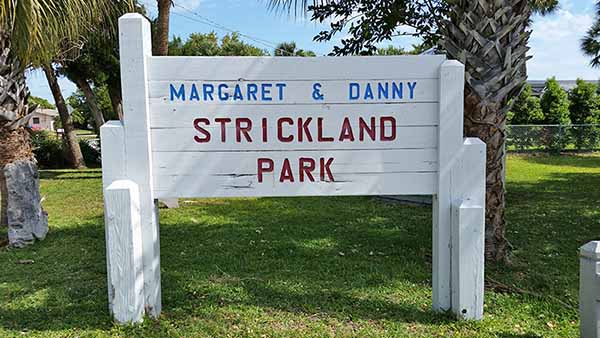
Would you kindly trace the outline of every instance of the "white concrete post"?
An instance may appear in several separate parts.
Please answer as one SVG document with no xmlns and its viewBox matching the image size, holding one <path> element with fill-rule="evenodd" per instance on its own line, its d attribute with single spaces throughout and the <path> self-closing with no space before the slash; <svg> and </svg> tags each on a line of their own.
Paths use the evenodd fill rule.
<svg viewBox="0 0 600 338">
<path fill-rule="evenodd" d="M 457 198 L 453 204 L 452 235 L 452 311 L 458 318 L 478 320 L 483 318 L 484 291 L 484 251 L 485 231 L 486 145 L 480 140 L 476 138 L 467 138 L 464 142 L 460 159 L 453 176 L 454 187 L 458 192 Z"/>
<path fill-rule="evenodd" d="M 152 168 L 148 82 L 148 59 L 151 55 L 151 34 L 150 23 L 142 15 L 130 13 L 123 16 L 119 19 L 119 31 L 120 63 L 122 87 L 125 136 L 126 167 L 127 177 L 139 186 L 142 235 L 144 275 L 144 293 L 146 313 L 155 317 L 159 315 L 161 310 L 160 264 L 160 252 L 157 203 L 154 198 Z"/>
<path fill-rule="evenodd" d="M 432 278 L 433 310 L 438 311 L 448 311 L 451 307 L 451 234 L 452 204 L 457 198 L 457 191 L 453 185 L 452 176 L 463 142 L 463 115 L 464 93 L 464 67 L 459 61 L 446 61 L 441 65 L 439 91 L 440 96 L 439 109 L 438 138 L 438 194 L 433 196 L 433 221 Z"/>
<path fill-rule="evenodd" d="M 111 184 L 104 190 L 106 235 L 107 239 L 107 260 L 111 262 L 109 266 L 109 295 L 113 298 L 109 299 L 113 316 L 118 323 L 133 323 L 142 321 L 144 313 L 143 275 L 142 252 L 142 238 L 140 218 L 140 196 L 137 184 L 129 180 L 117 180 Z"/>
<path fill-rule="evenodd" d="M 580 312 L 580 334 L 582 338 L 600 338 L 600 241 L 593 241 L 588 243 L 580 248 L 580 290 L 579 294 L 580 302 L 579 308 Z"/>
</svg>

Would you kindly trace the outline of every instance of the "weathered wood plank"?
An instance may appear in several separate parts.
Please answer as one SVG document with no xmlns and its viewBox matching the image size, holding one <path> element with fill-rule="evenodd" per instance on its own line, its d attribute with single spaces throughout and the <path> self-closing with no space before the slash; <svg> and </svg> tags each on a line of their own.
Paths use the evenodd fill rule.
<svg viewBox="0 0 600 338">
<path fill-rule="evenodd" d="M 214 104 L 188 105 L 176 105 L 168 103 L 150 104 L 151 120 L 151 129 L 161 128 L 190 127 L 196 118 L 206 118 L 213 122 L 215 118 L 228 117 L 232 119 L 242 117 L 250 118 L 260 123 L 260 119 L 264 117 L 269 118 L 271 123 L 278 117 L 288 117 L 296 121 L 301 117 L 305 122 L 307 117 L 312 117 L 315 124 L 317 117 L 325 117 L 325 127 L 335 126 L 339 129 L 344 118 L 348 117 L 354 127 L 361 116 L 367 122 L 371 116 L 393 116 L 398 126 L 436 126 L 439 122 L 439 112 L 438 103 L 373 104 L 367 107 L 360 105 L 337 104 L 307 105 L 279 105 L 275 106 L 239 105 L 235 106 Z"/>
<path fill-rule="evenodd" d="M 341 174 L 335 175 L 336 182 L 314 182 L 301 184 L 297 183 L 280 182 L 280 173 L 264 173 L 263 182 L 259 184 L 256 174 L 252 175 L 198 176 L 194 175 L 182 176 L 157 175 L 156 180 L 155 194 L 160 198 L 180 197 L 185 198 L 208 197 L 257 197 L 314 196 L 384 195 L 402 194 L 423 195 L 434 194 L 436 182 L 436 173 L 429 172 L 421 173 L 377 173 L 355 174 Z"/>
<path fill-rule="evenodd" d="M 211 138 L 216 138 L 216 142 L 198 143 L 193 137 L 201 135 L 191 126 L 187 128 L 151 129 L 151 135 L 153 152 L 171 152 L 176 151 L 180 152 L 223 151 L 277 151 L 354 149 L 358 150 L 371 149 L 411 149 L 436 148 L 437 142 L 437 127 L 430 126 L 396 127 L 396 139 L 392 141 L 383 141 L 378 138 L 374 141 L 368 137 L 361 142 L 344 140 L 339 142 L 340 130 L 323 132 L 323 137 L 333 137 L 331 142 L 317 142 L 317 131 L 313 131 L 313 143 L 304 138 L 301 142 L 296 135 L 292 141 L 283 143 L 277 140 L 277 135 L 271 135 L 278 130 L 270 130 L 267 142 L 262 142 L 262 131 L 253 129 L 249 134 L 253 142 L 249 144 L 244 137 L 240 138 L 241 142 L 236 142 L 235 128 L 227 128 L 226 135 L 226 142 L 220 142 L 220 130 L 215 127 L 207 128 L 211 133 Z M 289 126 L 285 132 L 285 137 L 292 135 L 296 132 L 296 128 Z M 391 128 L 385 128 L 386 135 L 391 135 Z M 358 131 L 355 136 L 358 140 Z"/>
<path fill-rule="evenodd" d="M 194 175 L 198 176 L 227 175 L 245 175 L 257 173 L 257 158 L 268 158 L 279 164 L 287 158 L 292 164 L 297 165 L 300 158 L 309 158 L 313 159 L 326 158 L 331 158 L 335 159 L 330 167 L 334 175 L 340 173 L 374 173 L 397 172 L 437 172 L 437 151 L 433 149 L 393 149 L 380 151 L 362 151 L 358 150 L 332 151 L 315 150 L 309 151 L 264 152 L 266 151 L 246 152 L 155 152 L 153 162 L 155 175 Z"/>
<path fill-rule="evenodd" d="M 448 311 L 451 307 L 451 235 L 452 203 L 455 199 L 458 190 L 453 184 L 452 175 L 456 165 L 463 142 L 463 111 L 464 89 L 464 66 L 456 61 L 446 61 L 441 65 L 439 90 L 440 94 L 438 137 L 436 139 L 439 159 L 438 184 L 433 200 L 433 252 L 432 256 L 433 274 L 433 309 L 439 311 Z"/>
<path fill-rule="evenodd" d="M 119 19 L 119 38 L 124 121 L 125 133 L 126 170 L 128 178 L 137 184 L 140 190 L 140 205 L 143 240 L 144 286 L 145 306 L 149 315 L 156 317 L 161 313 L 160 262 L 160 253 L 158 219 L 158 213 L 153 194 L 153 180 L 150 135 L 150 119 L 148 97 L 148 72 L 147 61 L 151 54 L 151 37 L 150 24 L 147 19 L 138 14 L 129 13 Z"/>
<path fill-rule="evenodd" d="M 360 56 L 303 58 L 303 57 L 270 58 L 266 57 L 151 57 L 149 61 L 149 72 L 151 81 L 166 81 L 174 79 L 195 81 L 202 80 L 229 80 L 234 79 L 257 80 L 311 80 L 315 79 L 330 80 L 343 80 L 348 79 L 350 69 L 352 79 L 391 79 L 402 78 L 435 79 L 439 77 L 438 69 L 445 60 L 445 56 L 436 55 L 434 56 L 380 56 L 364 57 Z"/>
<path fill-rule="evenodd" d="M 452 310 L 457 317 L 461 319 L 478 320 L 483 318 L 484 292 L 484 251 L 485 213 L 486 145 L 477 138 L 465 138 L 460 154 L 457 154 L 458 162 L 453 172 L 452 179 L 456 191 L 453 205 L 452 234 Z"/>
<path fill-rule="evenodd" d="M 439 101 L 438 79 L 427 79 L 361 80 L 322 80 L 318 79 L 307 81 L 290 81 L 283 78 L 279 81 L 263 82 L 238 81 L 236 80 L 207 82 L 203 81 L 153 81 L 149 83 L 149 95 L 151 104 L 168 103 L 182 105 L 220 104 L 225 105 L 259 105 L 264 106 L 286 104 L 310 104 L 314 105 L 329 104 L 369 104 L 418 102 L 435 102 Z M 316 82 L 321 85 L 320 93 L 324 97 L 319 100 L 315 100 L 313 86 Z M 261 90 L 263 85 L 268 86 L 265 93 Z M 286 85 L 280 89 L 277 84 Z M 248 89 L 255 84 L 256 87 Z M 204 90 L 205 85 L 209 87 Z"/>
<path fill-rule="evenodd" d="M 108 271 L 109 303 L 115 320 L 120 323 L 133 323 L 142 321 L 144 313 L 144 278 L 143 274 L 141 214 L 139 190 L 137 184 L 129 180 L 118 180 L 109 185 L 104 191 L 104 196 L 106 212 L 105 219 L 106 224 L 107 258 L 111 263 Z"/>
</svg>

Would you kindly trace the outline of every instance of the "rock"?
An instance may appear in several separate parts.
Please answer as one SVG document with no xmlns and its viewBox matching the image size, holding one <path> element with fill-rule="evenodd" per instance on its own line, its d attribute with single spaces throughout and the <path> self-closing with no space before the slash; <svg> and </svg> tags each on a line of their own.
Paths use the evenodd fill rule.
<svg viewBox="0 0 600 338">
<path fill-rule="evenodd" d="M 33 243 L 36 239 L 43 240 L 48 232 L 48 220 L 47 213 L 43 211 L 41 204 L 41 198 L 39 188 L 39 175 L 36 164 L 31 160 L 19 160 L 5 166 L 4 171 L 8 193 L 8 205 L 7 209 L 8 221 L 8 229 L 9 245 L 13 247 L 20 248 Z"/>
</svg>

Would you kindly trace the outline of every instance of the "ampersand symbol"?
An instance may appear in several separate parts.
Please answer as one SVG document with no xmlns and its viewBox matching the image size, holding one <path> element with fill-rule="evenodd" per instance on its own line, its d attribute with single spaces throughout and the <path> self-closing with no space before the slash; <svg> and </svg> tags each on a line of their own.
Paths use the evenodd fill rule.
<svg viewBox="0 0 600 338">
<path fill-rule="evenodd" d="M 320 93 L 321 87 L 322 86 L 320 83 L 317 83 L 313 84 L 313 93 L 312 95 L 313 99 L 319 101 L 324 100 L 324 95 Z"/>
</svg>

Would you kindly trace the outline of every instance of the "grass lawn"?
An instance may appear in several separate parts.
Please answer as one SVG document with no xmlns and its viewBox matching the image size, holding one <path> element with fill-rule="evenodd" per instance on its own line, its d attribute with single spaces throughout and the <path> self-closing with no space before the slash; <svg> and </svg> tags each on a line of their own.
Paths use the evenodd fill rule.
<svg viewBox="0 0 600 338">
<path fill-rule="evenodd" d="M 230 199 L 183 200 L 181 209 L 161 210 L 161 240 L 163 311 L 160 321 L 148 320 L 138 327 L 119 327 L 112 324 L 107 308 L 104 237 L 100 171 L 43 171 L 42 187 L 45 206 L 50 216 L 51 230 L 46 240 L 24 250 L 0 249 L 0 337 L 25 336 L 52 337 L 216 337 L 296 337 L 351 336 L 392 337 L 418 336 L 435 337 L 578 337 L 577 295 L 578 291 L 578 247 L 600 235 L 600 155 L 556 156 L 510 156 L 508 162 L 508 236 L 514 247 L 513 265 L 509 266 L 487 266 L 488 289 L 486 294 L 485 319 L 480 322 L 456 322 L 447 314 L 431 313 L 431 208 L 402 206 L 367 197 Z"/>
</svg>

